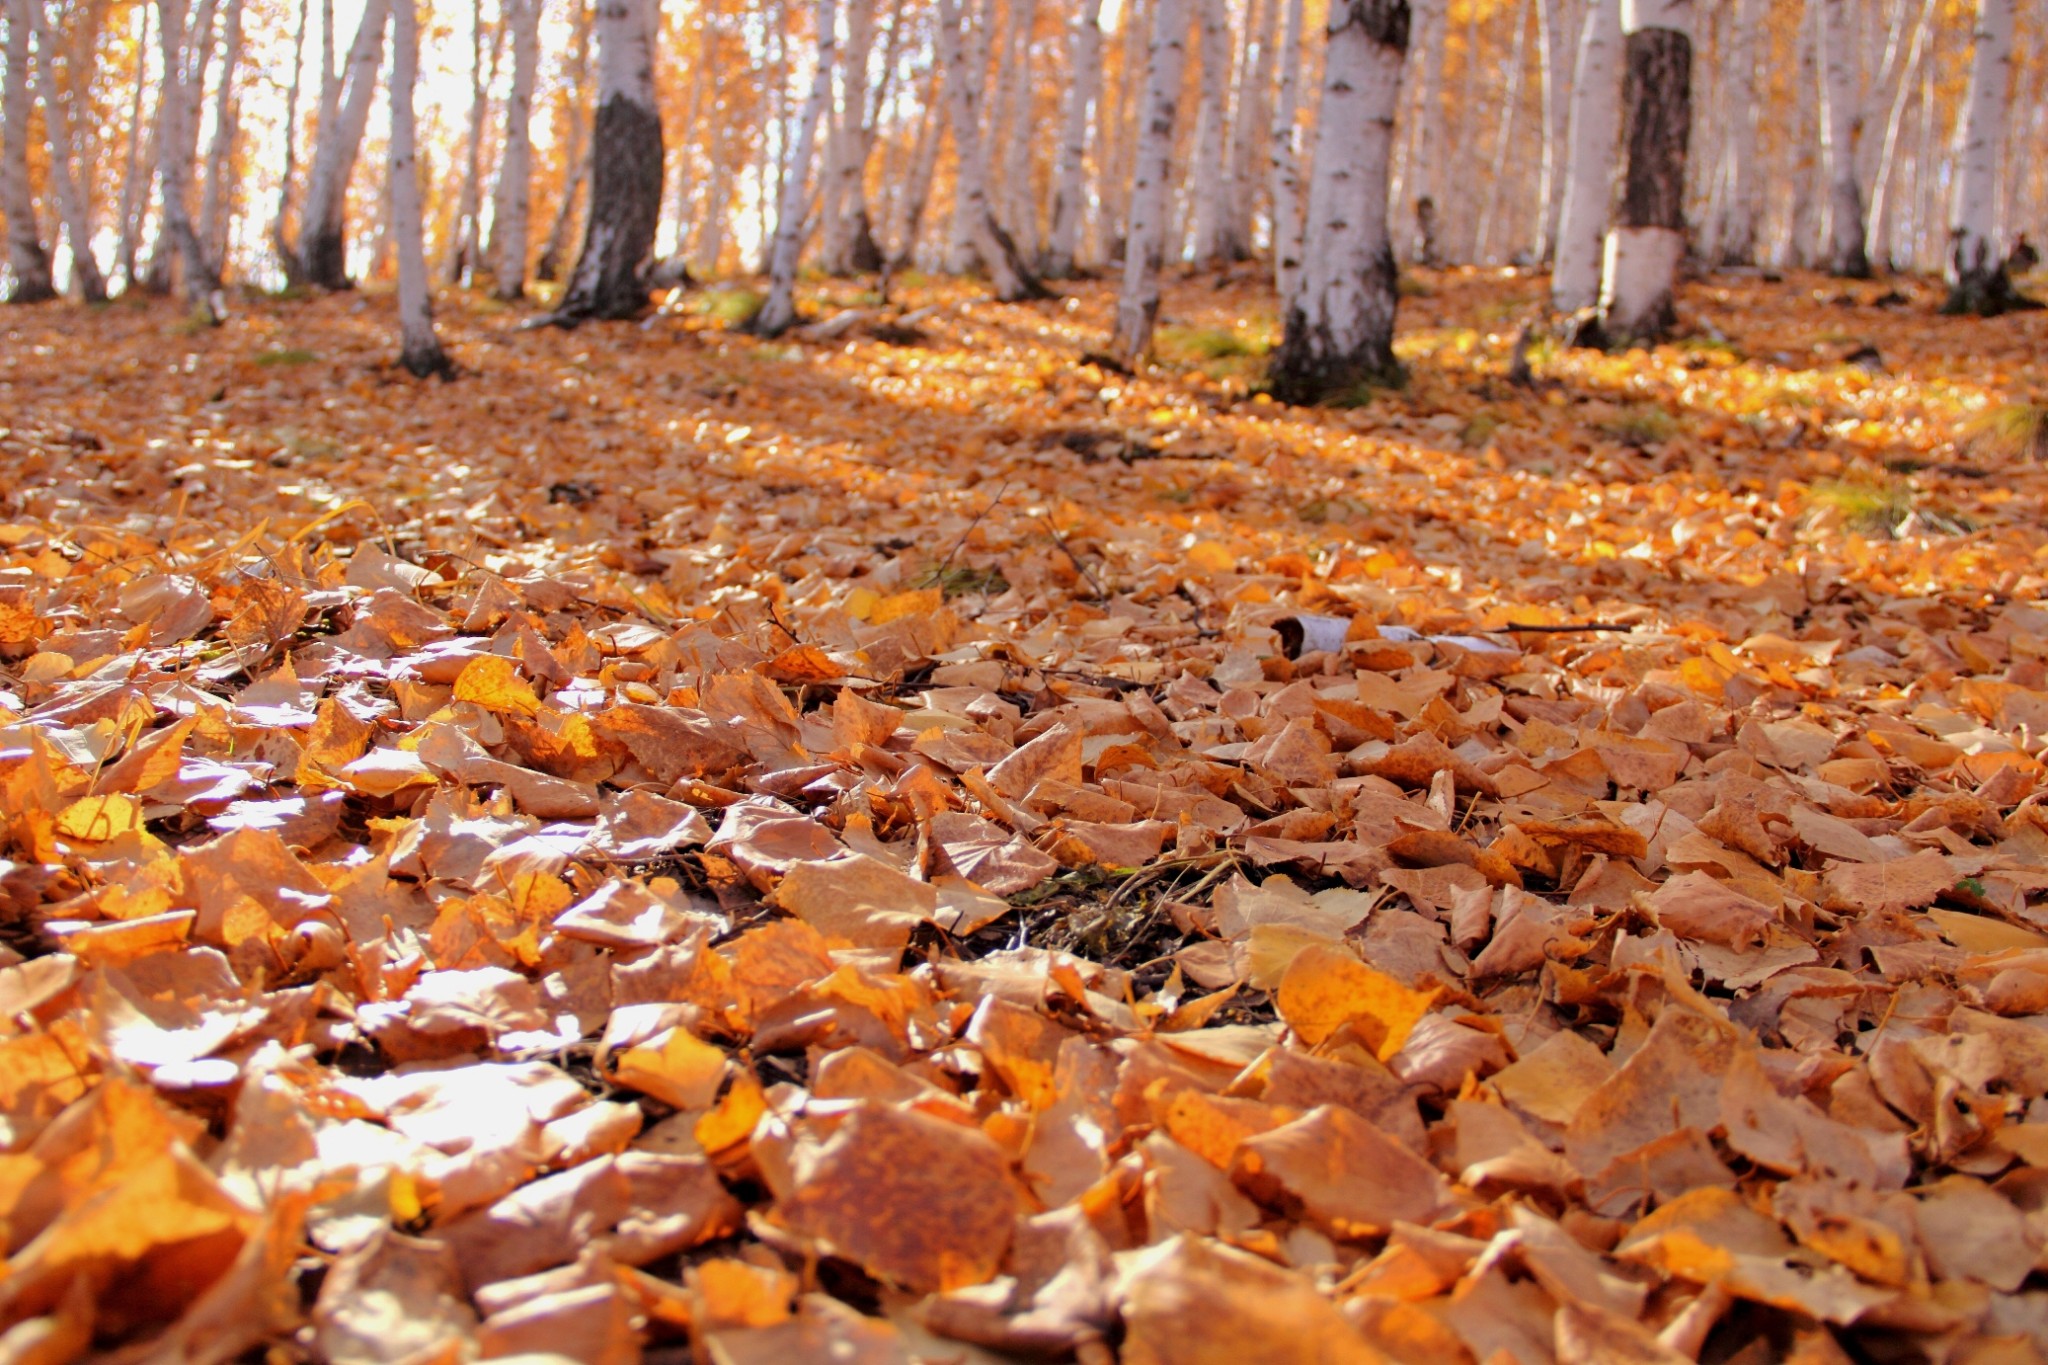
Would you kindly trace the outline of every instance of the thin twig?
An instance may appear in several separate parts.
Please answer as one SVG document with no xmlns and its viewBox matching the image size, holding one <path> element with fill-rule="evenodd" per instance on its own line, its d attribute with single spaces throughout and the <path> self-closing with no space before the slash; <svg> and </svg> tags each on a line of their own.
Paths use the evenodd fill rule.
<svg viewBox="0 0 2048 1365">
<path fill-rule="evenodd" d="M 1047 518 L 1045 525 L 1053 541 L 1067 556 L 1080 574 L 1093 590 L 1097 601 L 1106 603 L 1108 595 L 1089 569 L 1067 543 L 1051 519 Z"/>
<path fill-rule="evenodd" d="M 994 498 L 973 518 L 935 571 L 935 577 L 942 576 L 974 530 L 986 516 L 999 504 L 1006 492 L 1011 480 L 1006 478 L 1000 486 Z"/>
<path fill-rule="evenodd" d="M 1531 633 L 1548 634 L 1604 632 L 1623 633 L 1632 632 L 1635 628 L 1633 624 L 1615 623 L 1518 624 L 1510 623 L 1488 633 Z"/>
</svg>

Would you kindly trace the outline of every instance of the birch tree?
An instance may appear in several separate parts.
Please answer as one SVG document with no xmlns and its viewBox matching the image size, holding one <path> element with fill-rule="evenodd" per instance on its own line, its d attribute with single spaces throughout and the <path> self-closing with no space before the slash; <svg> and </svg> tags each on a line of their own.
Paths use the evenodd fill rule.
<svg viewBox="0 0 2048 1365">
<path fill-rule="evenodd" d="M 867 167 L 874 147 L 880 102 L 871 113 L 868 74 L 876 27 L 874 0 L 850 0 L 848 11 L 848 39 L 845 59 L 838 64 L 842 74 L 838 118 L 828 119 L 832 130 L 827 146 L 822 194 L 820 263 L 828 273 L 849 274 L 878 270 L 882 264 L 880 250 L 875 241 L 865 187 Z M 890 28 L 883 56 L 881 84 L 885 90 L 893 64 L 895 39 L 902 22 L 900 8 Z"/>
<path fill-rule="evenodd" d="M 22 13 L 33 25 L 38 51 L 34 67 L 36 86 L 42 97 L 47 150 L 46 183 L 57 210 L 71 254 L 72 279 L 85 302 L 103 302 L 107 296 L 106 282 L 94 254 L 91 226 L 84 186 L 89 183 L 90 165 L 75 166 L 71 111 L 75 102 L 64 97 L 57 78 L 55 61 L 56 41 L 41 0 L 20 0 Z M 74 68 L 70 74 L 74 90 L 87 85 Z"/>
<path fill-rule="evenodd" d="M 1394 126 L 1412 19 L 1408 0 L 1332 0 L 1326 33 L 1325 64 L 1307 212 L 1306 249 L 1297 291 L 1286 300 L 1283 338 L 1270 370 L 1274 396 L 1284 402 L 1307 403 L 1398 380 L 1400 372 L 1392 348 L 1397 298 L 1396 270 L 1387 224 L 1387 201 Z"/>
<path fill-rule="evenodd" d="M 618 319 L 636 316 L 648 302 L 646 273 L 659 223 L 663 183 L 663 143 L 654 85 L 654 39 L 658 10 L 655 0 L 598 0 L 595 23 L 598 52 L 597 110 L 591 130 L 590 195 L 582 250 L 553 320 L 566 324 L 589 318 Z"/>
<path fill-rule="evenodd" d="M 391 223 L 398 268 L 398 308 L 401 332 L 401 365 L 416 377 L 448 376 L 453 368 L 435 333 L 424 244 L 420 184 L 417 164 L 414 101 L 418 55 L 418 25 L 416 0 L 395 0 L 390 95 L 391 109 L 390 158 L 388 167 Z"/>
<path fill-rule="evenodd" d="M 485 20 L 482 0 L 472 0 L 471 27 L 471 101 L 462 181 L 444 268 L 446 280 L 455 285 L 480 265 L 483 150 L 489 120 L 490 92 L 495 82 L 504 35 L 502 22 L 494 34 Z"/>
<path fill-rule="evenodd" d="M 1890 187 L 1897 165 L 1902 130 L 1915 85 L 1914 77 L 1927 46 L 1938 0 L 1924 0 L 1910 35 L 1909 46 L 1900 68 L 1890 103 L 1871 196 L 1866 232 L 1865 252 L 1869 258 L 1890 260 L 1887 214 L 1891 196 Z"/>
<path fill-rule="evenodd" d="M 1167 200 L 1177 107 L 1184 77 L 1189 18 L 1186 0 L 1155 0 L 1146 59 L 1144 91 L 1140 107 L 1124 248 L 1125 268 L 1111 352 L 1125 364 L 1135 369 L 1148 355 L 1160 302 L 1159 275 L 1166 245 Z"/>
<path fill-rule="evenodd" d="M 1045 263 L 1046 274 L 1057 279 L 1074 276 L 1086 206 L 1085 165 L 1089 143 L 1091 107 L 1098 105 L 1101 88 L 1101 0 L 1082 0 L 1072 22 L 1060 144 L 1054 172 L 1054 194 Z"/>
<path fill-rule="evenodd" d="M 532 107 L 539 57 L 539 24 L 543 0 L 508 0 L 503 22 L 511 29 L 512 77 L 505 104 L 505 135 L 494 189 L 490 240 L 486 254 L 492 272 L 494 296 L 507 301 L 520 298 L 524 293 L 529 245 L 532 165 Z"/>
<path fill-rule="evenodd" d="M 1037 206 L 1031 184 L 1032 151 L 1036 133 L 1032 113 L 1032 40 L 1036 17 L 1036 0 L 1010 0 L 1009 30 L 1000 83 L 1001 155 L 994 162 L 999 174 L 998 190 L 991 198 L 1000 205 L 997 216 L 1022 260 L 1038 255 Z"/>
<path fill-rule="evenodd" d="M 39 302 L 57 296 L 50 260 L 42 239 L 31 185 L 28 141 L 33 105 L 31 86 L 31 28 L 27 7 L 37 0 L 6 0 L 5 88 L 0 97 L 0 214 L 6 218 L 8 262 L 13 279 L 8 301 L 19 303 Z"/>
<path fill-rule="evenodd" d="M 1829 270 L 1838 276 L 1867 279 L 1871 268 L 1865 250 L 1865 226 L 1854 144 L 1856 83 L 1848 0 L 1812 0 L 1817 6 L 1815 29 L 1822 65 L 1820 134 L 1821 148 L 1829 179 L 1830 213 Z"/>
<path fill-rule="evenodd" d="M 242 0 L 226 0 L 220 71 L 213 107 L 213 139 L 209 148 L 197 230 L 213 276 L 219 277 L 225 270 L 238 176 L 233 157 L 240 132 L 237 81 L 244 45 L 245 6 Z"/>
<path fill-rule="evenodd" d="M 1946 277 L 1951 290 L 1943 312 L 1992 317 L 2027 303 L 2013 290 L 1996 236 L 1996 204 L 1999 142 L 2003 136 L 2012 71 L 2013 0 L 1978 0 L 1973 31 L 1970 74 L 1953 153 L 1955 167 Z"/>
<path fill-rule="evenodd" d="M 159 237 L 175 253 L 182 267 L 186 297 L 195 304 L 206 304 L 219 284 L 191 219 L 188 200 L 199 83 L 196 72 L 180 78 L 189 65 L 203 71 L 204 55 L 187 53 L 187 0 L 158 0 L 160 49 L 164 75 L 159 101 L 158 170 L 162 226 Z"/>
<path fill-rule="evenodd" d="M 1684 190 L 1691 115 L 1691 0 L 1623 0 L 1624 53 L 1623 126 L 1624 147 L 1620 197 L 1607 243 L 1601 291 L 1601 330 L 1615 344 L 1649 343 L 1662 338 L 1674 321 L 1673 296 L 1678 265 L 1685 251 Z"/>
<path fill-rule="evenodd" d="M 1762 0 L 1735 0 L 1723 73 L 1729 93 L 1730 124 L 1723 142 L 1714 217 L 1709 229 L 1713 261 L 1724 266 L 1745 266 L 1755 262 L 1757 223 L 1755 167 L 1758 153 L 1757 56 Z"/>
<path fill-rule="evenodd" d="M 1620 83 L 1617 61 L 1622 40 L 1620 0 L 1588 0 L 1575 61 L 1567 133 L 1568 146 L 1551 285 L 1552 309 L 1567 315 L 1593 307 L 1599 299 L 1602 243 L 1606 232 L 1612 170 L 1620 117 Z"/>
<path fill-rule="evenodd" d="M 1283 32 L 1278 53 L 1279 85 L 1274 107 L 1271 135 L 1271 182 L 1273 253 L 1276 288 L 1282 303 L 1294 297 L 1299 285 L 1303 240 L 1298 118 L 1302 66 L 1303 0 L 1279 0 L 1284 6 Z"/>
<path fill-rule="evenodd" d="M 1226 154 L 1228 178 L 1223 228 L 1225 248 L 1231 260 L 1242 260 L 1251 256 L 1259 154 L 1270 131 L 1275 49 L 1278 35 L 1278 0 L 1250 0 L 1246 21 L 1247 45 L 1256 45 L 1239 64 L 1239 78 L 1230 125 L 1229 142 Z"/>
<path fill-rule="evenodd" d="M 287 232 L 297 161 L 298 116 L 303 86 L 306 47 L 312 7 L 311 0 L 299 0 L 298 19 L 292 46 L 291 76 L 287 87 L 283 115 L 283 134 L 282 165 L 278 185 L 276 206 L 270 229 L 270 239 L 274 253 L 289 274 L 290 251 Z"/>
<path fill-rule="evenodd" d="M 812 87 L 799 115 L 796 135 L 783 177 L 782 196 L 770 258 L 770 285 L 767 299 L 753 322 L 753 330 L 764 336 L 778 336 L 797 321 L 794 294 L 797 265 L 805 239 L 810 193 L 810 169 L 818 128 L 831 98 L 837 45 L 837 0 L 817 0 L 817 52 Z"/>
<path fill-rule="evenodd" d="M 981 125 L 981 77 L 968 63 L 968 52 L 977 45 L 970 42 L 963 0 L 940 0 L 939 27 L 940 60 L 944 66 L 956 158 L 955 187 L 955 234 L 965 239 L 991 277 L 998 299 L 1009 301 L 1044 295 L 1045 291 L 1019 258 L 1013 242 L 996 221 L 987 190 L 987 164 Z"/>
<path fill-rule="evenodd" d="M 317 132 L 301 214 L 299 239 L 291 272 L 298 282 L 336 290 L 349 288 L 346 255 L 347 191 L 367 124 L 381 64 L 391 0 L 365 0 L 362 16 L 346 59 L 345 71 L 335 97 L 333 118 L 324 118 Z"/>
<path fill-rule="evenodd" d="M 1200 70 L 1194 145 L 1186 179 L 1193 212 L 1193 262 L 1200 267 L 1231 259 L 1232 249 L 1227 230 L 1228 214 L 1227 118 L 1231 71 L 1231 34 L 1225 0 L 1195 0 Z"/>
<path fill-rule="evenodd" d="M 943 92 L 944 62 L 935 54 L 927 80 L 923 101 L 924 112 L 910 158 L 910 170 L 900 188 L 896 214 L 895 247 L 890 260 L 896 263 L 907 262 L 912 258 L 935 177 L 939 151 L 946 134 L 951 102 L 949 92 Z"/>
</svg>

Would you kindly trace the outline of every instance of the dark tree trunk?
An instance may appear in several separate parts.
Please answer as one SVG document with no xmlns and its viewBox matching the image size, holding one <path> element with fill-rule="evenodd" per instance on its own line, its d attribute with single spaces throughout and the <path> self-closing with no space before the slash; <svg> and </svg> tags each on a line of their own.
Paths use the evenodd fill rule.
<svg viewBox="0 0 2048 1365">
<path fill-rule="evenodd" d="M 1603 287 L 1603 305 L 1597 333 L 1608 344 L 1649 344 L 1663 338 L 1674 324 L 1673 292 L 1678 264 L 1685 251 L 1684 197 L 1691 114 L 1692 44 L 1688 33 L 1675 28 L 1647 25 L 1626 33 L 1624 46 L 1623 123 L 1623 164 Z"/>
<path fill-rule="evenodd" d="M 663 145 L 659 119 L 652 111 L 630 99 L 615 95 L 599 107 L 593 126 L 590 198 L 583 249 L 555 318 L 560 321 L 632 318 L 645 309 L 649 294 L 646 275 L 658 226 L 663 182 Z"/>
<path fill-rule="evenodd" d="M 1982 237 L 1964 238 L 1963 233 L 1952 234 L 1951 257 L 1952 287 L 1941 311 L 1949 315 L 1999 316 L 2009 312 L 2036 310 L 2044 307 L 2041 303 L 2018 292 L 2013 286 L 2007 260 L 1996 256 L 1989 250 L 1989 240 Z M 1978 250 L 1968 250 L 1972 243 Z"/>
</svg>

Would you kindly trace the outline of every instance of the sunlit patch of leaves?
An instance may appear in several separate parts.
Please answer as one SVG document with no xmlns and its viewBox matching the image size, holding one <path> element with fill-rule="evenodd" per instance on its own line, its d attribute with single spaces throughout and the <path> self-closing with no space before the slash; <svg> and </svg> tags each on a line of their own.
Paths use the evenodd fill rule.
<svg viewBox="0 0 2048 1365">
<path fill-rule="evenodd" d="M 764 296 L 744 285 L 705 290 L 693 302 L 690 310 L 719 322 L 731 330 L 741 328 L 753 320 L 765 303 Z"/>
<path fill-rule="evenodd" d="M 1482 447 L 1504 423 L 1500 414 L 1490 409 L 1482 409 L 1470 417 L 1459 432 L 1459 441 L 1467 447 Z"/>
<path fill-rule="evenodd" d="M 1852 479 L 1822 481 L 1814 486 L 1810 498 L 1817 507 L 1837 510 L 1847 528 L 1868 536 L 1892 538 L 1915 509 L 1913 491 L 1908 483 L 1899 479 Z"/>
<path fill-rule="evenodd" d="M 2048 403 L 2017 402 L 1993 408 L 1971 422 L 1965 435 L 1975 448 L 2006 458 L 2019 459 L 2048 460 Z"/>
<path fill-rule="evenodd" d="M 1012 587 L 999 566 L 978 567 L 962 564 L 946 566 L 933 566 L 915 579 L 912 586 L 916 588 L 939 587 L 947 600 L 963 596 L 974 595 L 989 597 L 1000 596 Z"/>
<path fill-rule="evenodd" d="M 262 367 L 285 367 L 309 364 L 318 361 L 318 354 L 308 349 L 295 347 L 268 348 L 252 356 L 252 363 Z"/>
</svg>

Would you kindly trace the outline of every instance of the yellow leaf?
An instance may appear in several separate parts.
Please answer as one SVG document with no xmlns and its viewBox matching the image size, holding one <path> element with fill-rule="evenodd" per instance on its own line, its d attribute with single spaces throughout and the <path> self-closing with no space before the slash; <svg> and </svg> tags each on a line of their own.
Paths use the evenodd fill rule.
<svg viewBox="0 0 2048 1365">
<path fill-rule="evenodd" d="M 140 802 L 133 797 L 119 794 L 85 797 L 73 802 L 56 816 L 55 829 L 59 836 L 84 842 L 105 842 L 140 829 L 143 823 Z"/>
<path fill-rule="evenodd" d="M 1356 1025 L 1365 1042 L 1383 1062 L 1399 1051 L 1438 993 L 1412 990 L 1334 945 L 1309 945 L 1295 956 L 1279 986 L 1277 1010 L 1303 1040 L 1313 1047 L 1347 1025 Z"/>
<path fill-rule="evenodd" d="M 515 664 L 511 659 L 496 655 L 484 655 L 473 660 L 463 668 L 454 685 L 453 700 L 471 702 L 492 711 L 513 711 L 528 716 L 536 715 L 540 709 L 539 699 L 529 684 L 517 676 Z"/>
<path fill-rule="evenodd" d="M 729 1065 L 725 1051 L 678 1027 L 659 1048 L 648 1046 L 633 1047 L 621 1056 L 615 1072 L 619 1083 L 653 1096 L 681 1110 L 700 1110 L 712 1105 Z"/>
</svg>

